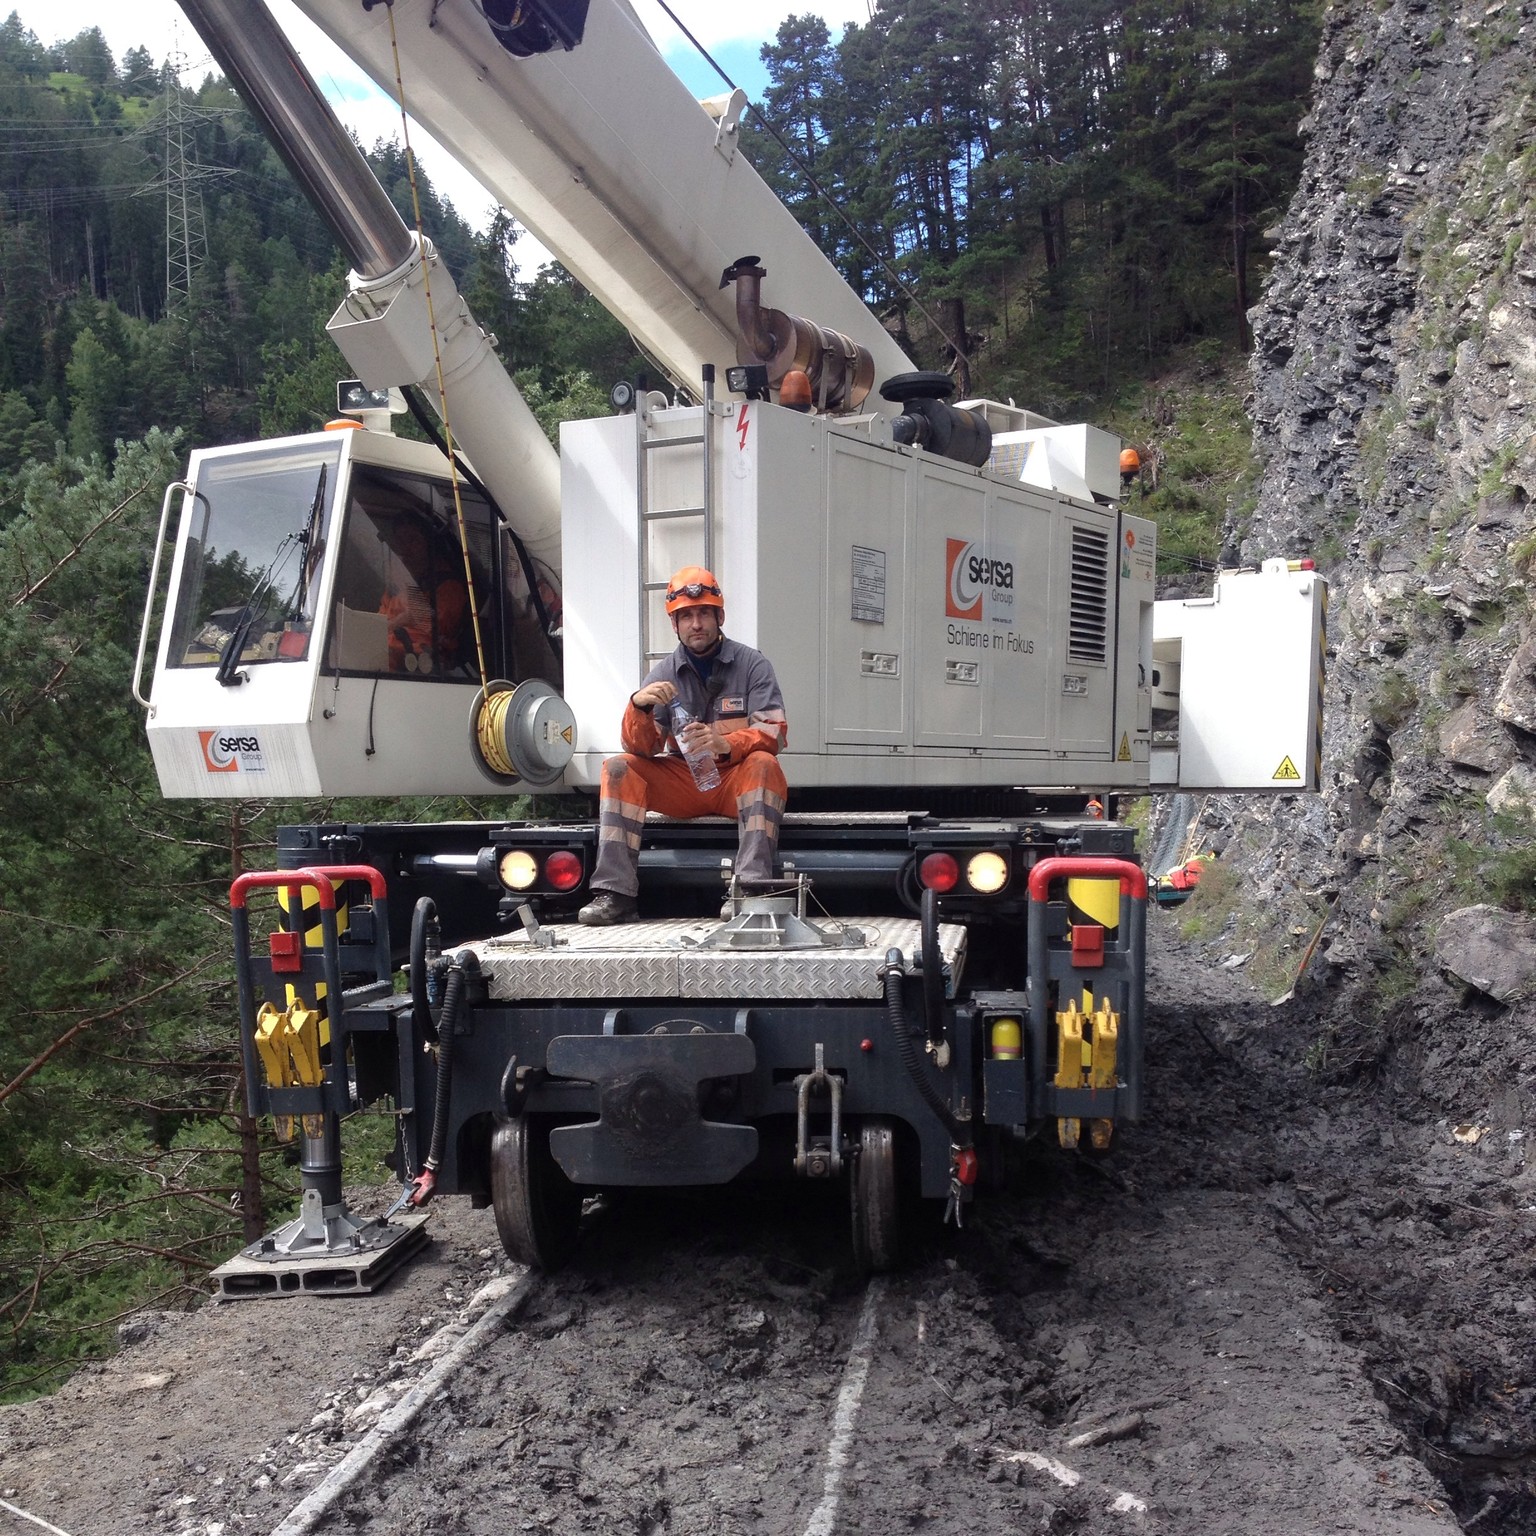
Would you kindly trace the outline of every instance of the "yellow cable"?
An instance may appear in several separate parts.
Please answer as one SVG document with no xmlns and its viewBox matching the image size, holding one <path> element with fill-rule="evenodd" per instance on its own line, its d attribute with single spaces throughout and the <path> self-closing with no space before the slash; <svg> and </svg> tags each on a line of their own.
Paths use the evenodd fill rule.
<svg viewBox="0 0 1536 1536">
<path fill-rule="evenodd" d="M 514 778 L 520 777 L 506 750 L 504 722 L 513 697 L 512 690 L 504 690 L 483 701 L 476 722 L 477 741 L 483 760 L 495 772 Z"/>
<path fill-rule="evenodd" d="M 462 559 L 469 600 L 481 690 L 488 690 L 489 680 L 484 654 L 480 617 L 454 450 L 454 440 L 451 426 L 430 281 L 430 263 L 423 259 L 424 289 L 433 344 L 437 388 L 447 450 Z M 417 236 L 425 257 L 425 238 L 410 138 L 393 5 L 387 2 L 397 92 L 401 114 L 403 142 Z M 483 725 L 481 729 L 482 749 L 484 744 Z"/>
</svg>

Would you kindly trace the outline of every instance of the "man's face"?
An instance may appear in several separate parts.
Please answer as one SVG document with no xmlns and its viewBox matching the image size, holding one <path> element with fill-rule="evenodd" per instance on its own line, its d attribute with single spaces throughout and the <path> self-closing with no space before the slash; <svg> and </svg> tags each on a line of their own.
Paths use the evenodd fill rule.
<svg viewBox="0 0 1536 1536">
<path fill-rule="evenodd" d="M 683 645 L 694 655 L 706 655 L 716 646 L 721 635 L 722 610 L 706 605 L 683 607 L 672 615 L 675 631 Z"/>
</svg>

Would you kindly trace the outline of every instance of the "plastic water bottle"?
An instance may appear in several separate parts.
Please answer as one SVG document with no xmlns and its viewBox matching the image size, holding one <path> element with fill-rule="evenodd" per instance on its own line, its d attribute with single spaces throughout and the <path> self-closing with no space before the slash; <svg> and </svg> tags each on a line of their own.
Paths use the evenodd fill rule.
<svg viewBox="0 0 1536 1536">
<path fill-rule="evenodd" d="M 694 718 L 680 702 L 674 701 L 671 706 L 672 733 L 689 768 L 697 788 L 706 792 L 714 790 L 722 782 L 718 766 L 713 755 L 707 751 L 688 752 L 682 745 L 682 734 Z"/>
</svg>

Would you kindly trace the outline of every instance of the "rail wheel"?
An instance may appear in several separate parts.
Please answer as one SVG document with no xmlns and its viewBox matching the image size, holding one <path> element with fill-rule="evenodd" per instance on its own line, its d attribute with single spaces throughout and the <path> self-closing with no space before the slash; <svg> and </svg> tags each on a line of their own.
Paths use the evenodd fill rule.
<svg viewBox="0 0 1536 1536">
<path fill-rule="evenodd" d="M 513 1259 L 537 1270 L 555 1270 L 568 1258 L 575 1243 L 582 1205 L 581 1191 L 567 1179 L 549 1151 L 548 1126 L 525 1115 L 498 1123 L 492 1137 L 490 1163 L 492 1200 L 497 1228 L 505 1251 Z"/>
<path fill-rule="evenodd" d="M 856 1266 L 861 1273 L 888 1271 L 898 1263 L 900 1230 L 896 1159 L 896 1136 L 893 1124 L 886 1119 L 865 1120 L 860 1130 L 858 1152 L 850 1180 L 853 1248 Z"/>
</svg>

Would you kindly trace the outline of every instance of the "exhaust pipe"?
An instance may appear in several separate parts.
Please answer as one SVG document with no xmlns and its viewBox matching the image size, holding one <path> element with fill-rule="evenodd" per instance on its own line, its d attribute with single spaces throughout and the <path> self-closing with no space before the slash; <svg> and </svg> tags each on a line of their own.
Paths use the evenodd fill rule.
<svg viewBox="0 0 1536 1536">
<path fill-rule="evenodd" d="M 869 394 L 874 382 L 874 361 L 869 351 L 844 334 L 824 327 L 813 321 L 762 306 L 760 289 L 765 270 L 755 255 L 740 258 L 723 272 L 720 287 L 735 283 L 735 306 L 739 334 L 737 362 L 766 364 L 770 383 L 775 389 L 787 373 L 797 368 L 809 376 L 814 406 L 822 415 L 857 411 Z"/>
</svg>

